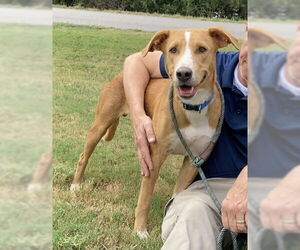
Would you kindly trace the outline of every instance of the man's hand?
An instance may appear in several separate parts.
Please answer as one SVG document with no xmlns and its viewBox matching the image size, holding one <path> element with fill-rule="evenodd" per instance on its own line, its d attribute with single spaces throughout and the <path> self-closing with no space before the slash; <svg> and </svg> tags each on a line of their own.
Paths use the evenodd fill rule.
<svg viewBox="0 0 300 250">
<path fill-rule="evenodd" d="M 264 227 L 275 231 L 282 232 L 300 232 L 300 195 L 299 197 L 300 189 L 300 165 L 291 171 L 280 183 L 279 185 L 272 190 L 262 202 L 260 208 L 260 213 L 261 221 Z"/>
<path fill-rule="evenodd" d="M 150 117 L 144 114 L 145 115 L 133 115 L 132 113 L 132 119 L 134 130 L 138 155 L 139 160 L 141 168 L 141 174 L 145 176 L 149 176 L 150 174 L 149 170 L 153 170 L 153 164 L 151 159 L 149 147 L 149 143 L 154 143 L 155 141 L 155 137 L 152 126 L 152 121 Z"/>
<path fill-rule="evenodd" d="M 285 74 L 287 78 L 288 81 L 296 86 L 300 87 L 300 25 L 299 23 L 298 28 L 296 35 L 296 38 L 291 47 L 288 54 L 287 58 L 287 62 L 285 68 Z"/>
<path fill-rule="evenodd" d="M 230 231 L 238 233 L 247 232 L 247 182 L 248 166 L 245 166 L 241 172 L 235 182 L 231 188 L 228 192 L 226 198 L 223 200 L 221 212 L 222 212 L 222 221 L 224 228 L 229 229 Z"/>
</svg>

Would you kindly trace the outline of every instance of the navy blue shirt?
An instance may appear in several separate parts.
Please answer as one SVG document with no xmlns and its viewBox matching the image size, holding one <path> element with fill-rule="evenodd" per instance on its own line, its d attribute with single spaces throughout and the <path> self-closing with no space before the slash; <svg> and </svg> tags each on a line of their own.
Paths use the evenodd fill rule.
<svg viewBox="0 0 300 250">
<path fill-rule="evenodd" d="M 294 167 L 300 164 L 300 97 L 294 95 L 284 88 L 278 85 L 279 72 L 286 60 L 286 53 L 280 52 L 263 53 L 262 52 L 253 54 L 252 59 L 254 78 L 261 90 L 264 98 L 265 108 L 265 114 L 258 134 L 249 148 L 249 177 L 283 177 Z"/>
<path fill-rule="evenodd" d="M 247 165 L 247 98 L 233 85 L 234 71 L 237 65 L 239 54 L 238 52 L 216 52 L 216 65 L 218 81 L 223 91 L 225 102 L 225 113 L 223 127 L 219 138 L 211 155 L 203 165 L 203 170 L 207 178 L 220 177 L 237 177 L 242 169 Z M 162 76 L 166 78 L 168 77 L 165 67 L 164 56 L 162 56 L 160 60 L 160 68 Z"/>
</svg>

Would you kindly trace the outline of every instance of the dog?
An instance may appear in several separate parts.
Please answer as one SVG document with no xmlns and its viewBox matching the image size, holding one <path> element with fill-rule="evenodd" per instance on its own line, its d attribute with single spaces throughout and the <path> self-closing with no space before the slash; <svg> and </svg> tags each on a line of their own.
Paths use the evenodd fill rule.
<svg viewBox="0 0 300 250">
<path fill-rule="evenodd" d="M 171 79 L 154 79 L 150 81 L 145 94 L 145 112 L 151 117 L 156 138 L 156 142 L 150 145 L 150 150 L 154 168 L 151 172 L 149 177 L 142 177 L 141 187 L 135 214 L 135 222 L 134 229 L 140 238 L 148 237 L 147 228 L 147 220 L 154 188 L 160 169 L 167 156 L 171 154 L 177 154 L 185 156 L 174 191 L 175 194 L 187 188 L 191 183 L 197 174 L 197 169 L 193 167 L 175 131 L 170 117 L 168 103 L 168 92 L 171 83 L 174 87 L 174 108 L 180 129 L 186 141 L 195 156 L 200 154 L 208 145 L 216 130 L 221 111 L 221 97 L 216 85 L 216 54 L 217 50 L 231 44 L 238 49 L 238 40 L 233 36 L 221 28 L 217 27 L 206 29 L 163 30 L 156 33 L 141 54 L 146 57 L 147 53 L 156 50 L 162 51 L 165 55 L 166 69 Z M 112 140 L 119 122 L 119 117 L 129 113 L 129 108 L 127 104 L 123 86 L 123 77 L 121 72 L 110 82 L 106 84 L 102 91 L 99 99 L 94 122 L 88 131 L 84 151 L 80 156 L 74 178 L 70 190 L 77 190 L 81 181 L 90 156 L 101 138 L 105 141 Z M 204 103 L 208 104 L 201 111 L 187 110 L 183 106 L 194 107 Z"/>
</svg>

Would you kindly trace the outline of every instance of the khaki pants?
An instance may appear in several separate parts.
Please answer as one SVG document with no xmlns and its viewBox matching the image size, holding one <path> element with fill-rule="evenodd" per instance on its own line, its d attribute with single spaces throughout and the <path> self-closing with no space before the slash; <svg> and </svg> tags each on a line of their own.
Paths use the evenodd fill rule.
<svg viewBox="0 0 300 250">
<path fill-rule="evenodd" d="M 278 185 L 281 179 L 261 178 L 248 178 L 248 212 L 249 216 L 248 235 L 248 245 L 249 250 L 257 250 L 256 241 L 257 233 L 262 227 L 260 220 L 259 211 L 259 207 L 262 200 L 265 199 L 269 192 Z M 264 239 L 264 244 L 268 244 L 268 239 Z"/>
<path fill-rule="evenodd" d="M 162 237 L 164 244 L 162 248 L 164 250 L 216 250 L 216 238 L 222 227 L 221 217 L 216 207 L 207 192 L 201 180 L 196 182 L 195 182 L 186 189 L 178 194 L 172 199 L 168 203 L 166 207 L 165 215 L 162 226 Z M 216 194 L 221 203 L 235 180 L 234 178 L 214 178 L 209 179 L 209 183 Z"/>
</svg>

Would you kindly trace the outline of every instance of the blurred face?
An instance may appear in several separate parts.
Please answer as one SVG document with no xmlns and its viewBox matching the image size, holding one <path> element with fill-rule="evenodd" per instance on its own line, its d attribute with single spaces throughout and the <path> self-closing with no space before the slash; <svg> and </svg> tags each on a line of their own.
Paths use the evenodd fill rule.
<svg viewBox="0 0 300 250">
<path fill-rule="evenodd" d="M 239 58 L 238 69 L 238 76 L 240 81 L 243 85 L 247 87 L 248 85 L 248 44 L 247 40 L 245 40 L 242 45 L 240 52 Z"/>
</svg>

